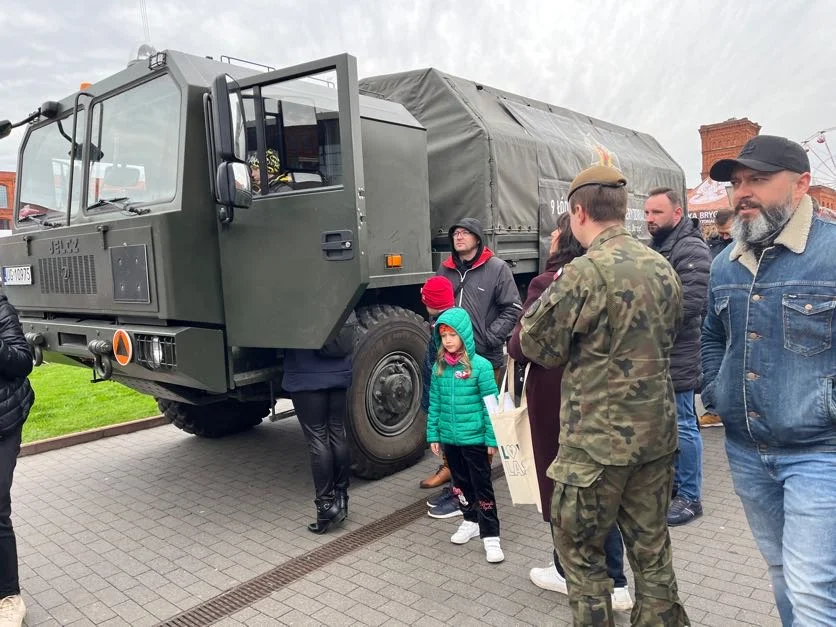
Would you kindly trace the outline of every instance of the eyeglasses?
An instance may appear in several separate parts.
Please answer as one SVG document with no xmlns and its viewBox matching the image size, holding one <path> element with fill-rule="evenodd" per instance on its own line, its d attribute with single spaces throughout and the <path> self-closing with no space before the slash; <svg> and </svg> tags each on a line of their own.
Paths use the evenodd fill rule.
<svg viewBox="0 0 836 627">
<path fill-rule="evenodd" d="M 456 229 L 451 235 L 455 238 L 459 237 L 463 237 L 467 235 L 471 235 L 471 232 L 465 229 Z"/>
</svg>

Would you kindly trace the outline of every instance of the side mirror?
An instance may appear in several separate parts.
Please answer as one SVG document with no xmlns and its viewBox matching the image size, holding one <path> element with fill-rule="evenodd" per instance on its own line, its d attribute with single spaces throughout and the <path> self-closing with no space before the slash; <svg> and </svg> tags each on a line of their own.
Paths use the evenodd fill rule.
<svg viewBox="0 0 836 627">
<path fill-rule="evenodd" d="M 249 208 L 252 204 L 253 197 L 250 170 L 247 164 L 239 162 L 222 162 L 218 167 L 216 181 L 216 187 L 218 194 L 217 202 L 225 208 L 231 207 L 236 208 Z"/>
<path fill-rule="evenodd" d="M 216 156 L 219 162 L 245 158 L 245 117 L 241 95 L 235 80 L 226 74 L 217 76 L 214 80 L 211 91 L 212 97 L 212 115 L 214 122 L 214 127 L 213 131 Z"/>
<path fill-rule="evenodd" d="M 8 120 L 2 120 L 0 123 L 0 139 L 7 137 L 10 134 L 13 127 L 12 123 Z"/>
</svg>

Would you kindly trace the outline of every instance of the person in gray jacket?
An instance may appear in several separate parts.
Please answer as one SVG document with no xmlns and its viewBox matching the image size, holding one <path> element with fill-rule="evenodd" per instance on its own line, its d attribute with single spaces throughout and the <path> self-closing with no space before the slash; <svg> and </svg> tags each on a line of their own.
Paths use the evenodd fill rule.
<svg viewBox="0 0 836 627">
<path fill-rule="evenodd" d="M 497 386 L 501 379 L 500 373 L 505 361 L 504 346 L 516 324 L 522 310 L 522 302 L 511 270 L 507 263 L 496 256 L 484 243 L 484 233 L 480 222 L 476 219 L 466 217 L 452 225 L 448 232 L 452 254 L 439 267 L 437 275 L 447 278 L 453 286 L 456 305 L 466 310 L 472 321 L 477 353 L 492 363 Z M 433 489 L 451 480 L 449 469 L 445 464 L 440 467 L 436 473 L 421 482 L 421 487 Z M 450 512 L 455 504 L 448 503 Z"/>
</svg>

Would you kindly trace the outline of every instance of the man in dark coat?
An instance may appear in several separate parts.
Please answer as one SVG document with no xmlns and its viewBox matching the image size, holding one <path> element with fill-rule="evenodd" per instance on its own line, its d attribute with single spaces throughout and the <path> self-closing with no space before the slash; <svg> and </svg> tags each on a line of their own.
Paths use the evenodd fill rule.
<svg viewBox="0 0 836 627">
<path fill-rule="evenodd" d="M 473 324 L 477 353 L 490 361 L 497 376 L 504 363 L 504 345 L 514 327 L 521 312 L 521 299 L 511 270 L 507 263 L 496 256 L 484 243 L 484 235 L 480 222 L 473 218 L 464 218 L 448 229 L 452 253 L 441 265 L 437 274 L 448 278 L 453 286 L 457 305 L 465 309 L 470 316 Z"/>
<path fill-rule="evenodd" d="M 34 393 L 27 378 L 33 367 L 33 358 L 31 350 L 25 339 L 17 314 L 4 295 L 0 293 L 0 625 L 21 625 L 27 611 L 20 593 L 16 541 L 11 520 L 11 489 L 17 456 L 20 450 L 22 427 L 34 402 Z"/>
<path fill-rule="evenodd" d="M 716 234 L 709 238 L 707 242 L 712 255 L 712 259 L 717 257 L 726 247 L 733 242 L 731 232 L 733 221 L 733 213 L 731 209 L 723 209 L 717 211 L 715 218 L 715 224 Z"/>
<path fill-rule="evenodd" d="M 707 288 L 712 259 L 710 251 L 702 236 L 697 219 L 685 216 L 678 194 L 669 188 L 652 189 L 645 203 L 645 213 L 648 229 L 652 237 L 651 247 L 667 259 L 679 276 L 683 286 L 683 319 L 671 355 L 671 377 L 676 395 L 679 453 L 677 457 L 675 481 L 678 493 L 671 503 L 667 523 L 672 526 L 685 524 L 702 515 L 701 495 L 702 475 L 702 443 L 695 408 L 695 392 L 701 386 L 700 345 L 700 331 L 707 300 Z"/>
</svg>

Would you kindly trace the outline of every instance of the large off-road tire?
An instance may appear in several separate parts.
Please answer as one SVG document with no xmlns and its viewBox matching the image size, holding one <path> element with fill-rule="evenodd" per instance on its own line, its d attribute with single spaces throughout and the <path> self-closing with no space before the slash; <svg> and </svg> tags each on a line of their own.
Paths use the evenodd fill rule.
<svg viewBox="0 0 836 627">
<path fill-rule="evenodd" d="M 158 407 L 167 419 L 178 428 L 190 434 L 208 438 L 217 438 L 245 431 L 257 426 L 269 412 L 270 408 L 268 401 L 240 401 L 229 399 L 205 405 L 195 405 L 164 399 L 157 399 Z"/>
<path fill-rule="evenodd" d="M 419 315 L 400 307 L 384 305 L 358 309 L 359 338 L 355 349 L 353 367 L 353 382 L 348 399 L 349 408 L 348 435 L 352 450 L 352 469 L 359 477 L 375 479 L 391 474 L 412 465 L 422 458 L 426 446 L 426 415 L 420 408 L 422 377 L 421 367 L 429 338 L 429 326 Z"/>
</svg>

